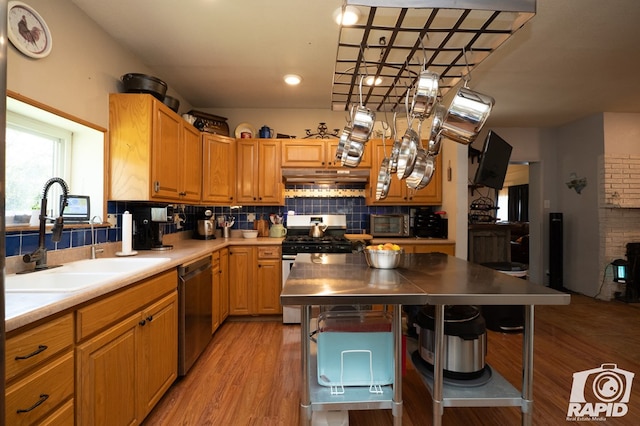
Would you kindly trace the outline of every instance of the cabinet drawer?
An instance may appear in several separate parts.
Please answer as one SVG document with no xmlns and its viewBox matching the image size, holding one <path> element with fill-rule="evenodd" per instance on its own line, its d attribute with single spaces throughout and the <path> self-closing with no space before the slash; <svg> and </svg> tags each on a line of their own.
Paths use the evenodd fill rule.
<svg viewBox="0 0 640 426">
<path fill-rule="evenodd" d="M 44 419 L 40 420 L 38 423 L 39 426 L 73 426 L 75 421 L 74 404 L 74 399 L 71 399 L 62 406 L 50 415 Z"/>
<path fill-rule="evenodd" d="M 65 400 L 73 396 L 74 390 L 74 363 L 73 352 L 70 351 L 51 363 L 44 366 L 6 389 L 6 425 L 22 425 L 35 424 L 41 418 L 47 415 Z M 22 410 L 27 412 L 17 412 Z"/>
<path fill-rule="evenodd" d="M 258 259 L 281 259 L 281 246 L 259 246 L 257 252 L 258 250 Z"/>
<path fill-rule="evenodd" d="M 6 366 L 6 380 L 9 381 L 29 368 L 34 367 L 51 358 L 73 344 L 73 314 L 69 313 L 57 319 L 52 320 L 34 328 L 20 333 L 7 339 L 6 344 L 5 362 Z"/>
<path fill-rule="evenodd" d="M 173 290 L 177 289 L 177 270 L 173 269 L 145 280 L 127 289 L 85 307 L 77 310 L 77 333 L 76 340 L 80 341 L 114 323 Z"/>
</svg>

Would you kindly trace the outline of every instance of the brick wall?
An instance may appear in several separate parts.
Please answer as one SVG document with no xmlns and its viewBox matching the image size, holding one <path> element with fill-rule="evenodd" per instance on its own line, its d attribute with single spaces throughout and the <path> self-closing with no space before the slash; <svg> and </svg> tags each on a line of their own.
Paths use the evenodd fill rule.
<svg viewBox="0 0 640 426">
<path fill-rule="evenodd" d="M 600 259 L 602 283 L 602 288 L 598 297 L 607 300 L 612 299 L 617 291 L 624 291 L 624 285 L 620 285 L 612 281 L 613 275 L 612 269 L 609 263 L 618 258 L 625 259 L 626 244 L 630 242 L 640 242 L 640 156 L 634 155 L 617 154 L 600 156 L 598 164 L 599 170 L 598 201 L 599 211 Z"/>
</svg>

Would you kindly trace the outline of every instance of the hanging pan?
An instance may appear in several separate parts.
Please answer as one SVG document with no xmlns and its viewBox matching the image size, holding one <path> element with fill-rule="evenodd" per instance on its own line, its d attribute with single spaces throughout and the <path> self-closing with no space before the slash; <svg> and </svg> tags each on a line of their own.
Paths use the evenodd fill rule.
<svg viewBox="0 0 640 426">
<path fill-rule="evenodd" d="M 409 189 L 419 190 L 427 186 L 430 182 L 435 171 L 435 157 L 429 154 L 427 150 L 421 147 L 420 147 L 416 156 L 416 160 L 411 174 L 406 179 L 406 184 Z"/>
<path fill-rule="evenodd" d="M 397 126 L 396 122 L 397 116 L 397 112 L 394 112 L 393 119 L 393 125 L 392 134 L 393 142 L 390 159 L 389 160 L 389 173 L 397 173 L 398 159 L 400 151 L 401 141 L 397 134 Z"/>
</svg>

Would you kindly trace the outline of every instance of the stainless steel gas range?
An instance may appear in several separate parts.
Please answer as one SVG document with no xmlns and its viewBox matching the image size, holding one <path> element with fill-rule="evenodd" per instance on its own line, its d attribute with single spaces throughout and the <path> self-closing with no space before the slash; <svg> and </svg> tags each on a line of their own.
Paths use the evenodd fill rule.
<svg viewBox="0 0 640 426">
<path fill-rule="evenodd" d="M 295 258 L 298 253 L 352 253 L 352 242 L 344 236 L 347 228 L 346 215 L 333 215 L 321 214 L 319 215 L 291 215 L 287 217 L 287 235 L 282 244 L 282 286 L 286 281 L 290 270 L 293 266 Z M 283 323 L 292 324 L 299 324 L 301 315 L 299 306 L 283 306 Z M 310 237 L 313 228 L 318 234 L 318 229 L 322 230 L 323 236 Z"/>
</svg>

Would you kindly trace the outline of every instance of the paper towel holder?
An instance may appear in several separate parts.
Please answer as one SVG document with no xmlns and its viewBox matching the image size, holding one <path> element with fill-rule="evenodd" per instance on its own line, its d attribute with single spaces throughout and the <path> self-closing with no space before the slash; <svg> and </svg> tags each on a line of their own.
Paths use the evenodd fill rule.
<svg viewBox="0 0 640 426">
<path fill-rule="evenodd" d="M 122 216 L 122 250 L 115 253 L 116 256 L 130 256 L 137 255 L 138 251 L 132 250 L 132 215 L 126 210 Z M 128 238 L 125 237 L 128 236 Z"/>
</svg>

